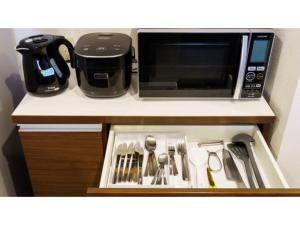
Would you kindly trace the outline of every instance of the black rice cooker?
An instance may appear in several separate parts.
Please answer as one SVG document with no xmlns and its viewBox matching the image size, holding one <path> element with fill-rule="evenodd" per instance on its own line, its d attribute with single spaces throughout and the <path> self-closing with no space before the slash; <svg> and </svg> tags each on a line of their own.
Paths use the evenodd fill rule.
<svg viewBox="0 0 300 225">
<path fill-rule="evenodd" d="M 74 52 L 76 73 L 78 84 L 85 95 L 92 97 L 116 97 L 125 94 L 130 84 L 131 79 L 132 59 L 132 40 L 128 35 L 120 33 L 90 33 L 83 36 L 77 41 Z"/>
</svg>

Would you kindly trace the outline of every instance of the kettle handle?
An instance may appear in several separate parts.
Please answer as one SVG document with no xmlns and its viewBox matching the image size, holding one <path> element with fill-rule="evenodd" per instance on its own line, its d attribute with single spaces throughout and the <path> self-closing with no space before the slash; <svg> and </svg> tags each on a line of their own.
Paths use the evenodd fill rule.
<svg viewBox="0 0 300 225">
<path fill-rule="evenodd" d="M 56 39 L 54 43 L 57 47 L 57 51 L 60 45 L 65 45 L 67 47 L 70 57 L 70 63 L 72 68 L 74 68 L 74 48 L 72 44 L 66 39 L 62 36 L 59 36 L 58 39 Z"/>
</svg>

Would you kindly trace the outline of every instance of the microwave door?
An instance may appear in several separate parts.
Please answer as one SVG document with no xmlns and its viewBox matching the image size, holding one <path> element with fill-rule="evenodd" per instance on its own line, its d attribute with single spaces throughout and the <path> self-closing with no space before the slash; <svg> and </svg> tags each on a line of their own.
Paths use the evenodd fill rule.
<svg viewBox="0 0 300 225">
<path fill-rule="evenodd" d="M 247 52 L 247 37 L 237 33 L 226 33 L 222 34 L 206 33 L 143 33 L 138 36 L 139 52 L 139 93 L 140 97 L 189 97 L 212 98 L 232 98 L 239 95 L 236 87 L 240 87 L 237 83 L 238 77 L 241 77 L 245 59 L 241 61 L 241 54 L 244 58 Z"/>
</svg>

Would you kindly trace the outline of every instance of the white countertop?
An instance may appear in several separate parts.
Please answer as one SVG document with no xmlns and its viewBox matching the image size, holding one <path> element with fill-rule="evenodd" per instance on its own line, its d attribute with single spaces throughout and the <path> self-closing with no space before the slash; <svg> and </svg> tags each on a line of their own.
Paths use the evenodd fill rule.
<svg viewBox="0 0 300 225">
<path fill-rule="evenodd" d="M 199 117 L 203 116 L 218 117 L 226 116 L 230 117 L 257 116 L 274 116 L 274 114 L 264 98 L 257 100 L 240 100 L 236 101 L 230 100 L 201 100 L 197 99 L 193 100 L 143 100 L 139 99 L 137 93 L 134 92 L 132 87 L 125 95 L 120 97 L 107 99 L 99 98 L 92 98 L 85 96 L 77 85 L 67 89 L 63 92 L 57 95 L 49 97 L 38 97 L 31 94 L 26 95 L 13 113 L 12 116 L 99 116 L 159 116 L 163 117 L 167 116 L 180 117 Z"/>
</svg>

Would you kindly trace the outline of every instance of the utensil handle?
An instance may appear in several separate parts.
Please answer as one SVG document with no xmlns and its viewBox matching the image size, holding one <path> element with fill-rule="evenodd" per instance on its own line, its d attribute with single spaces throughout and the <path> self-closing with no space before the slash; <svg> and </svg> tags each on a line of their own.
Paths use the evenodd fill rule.
<svg viewBox="0 0 300 225">
<path fill-rule="evenodd" d="M 205 169 L 207 170 L 207 176 L 209 184 L 209 188 L 217 188 L 217 186 L 216 186 L 214 181 L 213 178 L 213 177 L 209 168 Z"/>
<path fill-rule="evenodd" d="M 184 159 L 184 155 L 181 155 L 181 159 L 182 169 L 182 179 L 185 180 L 186 179 L 185 166 Z"/>
<path fill-rule="evenodd" d="M 138 180 L 138 184 L 142 184 L 143 183 L 142 170 L 143 159 L 143 155 L 139 155 L 139 173 Z"/>
<path fill-rule="evenodd" d="M 186 154 L 185 155 L 184 153 L 183 158 L 184 167 L 183 167 L 185 171 L 185 180 L 187 181 L 191 180 L 190 179 L 189 171 L 188 166 L 187 162 L 188 163 L 187 161 Z"/>
<path fill-rule="evenodd" d="M 250 143 L 247 143 L 246 145 L 245 143 L 249 156 L 252 166 L 257 182 L 259 187 L 261 188 L 265 188 L 265 186 L 259 171 L 255 160 L 254 157 L 251 147 Z"/>
<path fill-rule="evenodd" d="M 172 156 L 172 165 L 173 175 L 178 175 L 178 171 L 175 160 L 174 156 Z"/>
<path fill-rule="evenodd" d="M 249 160 L 247 159 L 245 159 L 244 162 L 245 167 L 248 180 L 251 188 L 256 188 L 255 184 L 253 180 L 251 169 Z"/>
<path fill-rule="evenodd" d="M 162 169 L 159 168 L 158 170 L 157 181 L 156 179 L 156 184 L 161 185 L 162 183 Z"/>
<path fill-rule="evenodd" d="M 131 154 L 126 154 L 125 161 L 124 176 L 123 174 L 122 181 L 124 182 L 126 181 L 128 176 L 129 176 L 130 169 L 129 164 L 130 166 L 130 162 Z"/>
<path fill-rule="evenodd" d="M 117 155 L 116 162 L 114 170 L 113 179 L 112 183 L 115 184 L 116 184 L 117 181 L 118 167 L 120 159 L 120 155 Z"/>
<path fill-rule="evenodd" d="M 173 166 L 172 159 L 170 159 L 169 172 L 170 175 L 173 175 Z"/>
<path fill-rule="evenodd" d="M 152 181 L 151 184 L 152 185 L 154 185 L 156 182 L 159 170 L 157 170 L 155 176 L 154 176 Z"/>
<path fill-rule="evenodd" d="M 123 171 L 124 164 L 125 156 L 121 156 L 119 164 L 118 174 L 118 178 L 117 182 L 120 183 L 122 181 Z"/>
<path fill-rule="evenodd" d="M 151 161 L 150 154 L 149 152 L 147 159 L 146 167 L 145 170 L 144 175 L 145 177 L 150 176 L 150 167 Z"/>
<path fill-rule="evenodd" d="M 158 169 L 158 166 L 154 152 L 152 152 L 152 165 L 153 169 L 152 167 L 153 171 L 153 176 L 155 174 Z"/>
<path fill-rule="evenodd" d="M 165 170 L 163 170 L 163 177 L 164 185 L 167 185 L 167 182 Z"/>
</svg>

